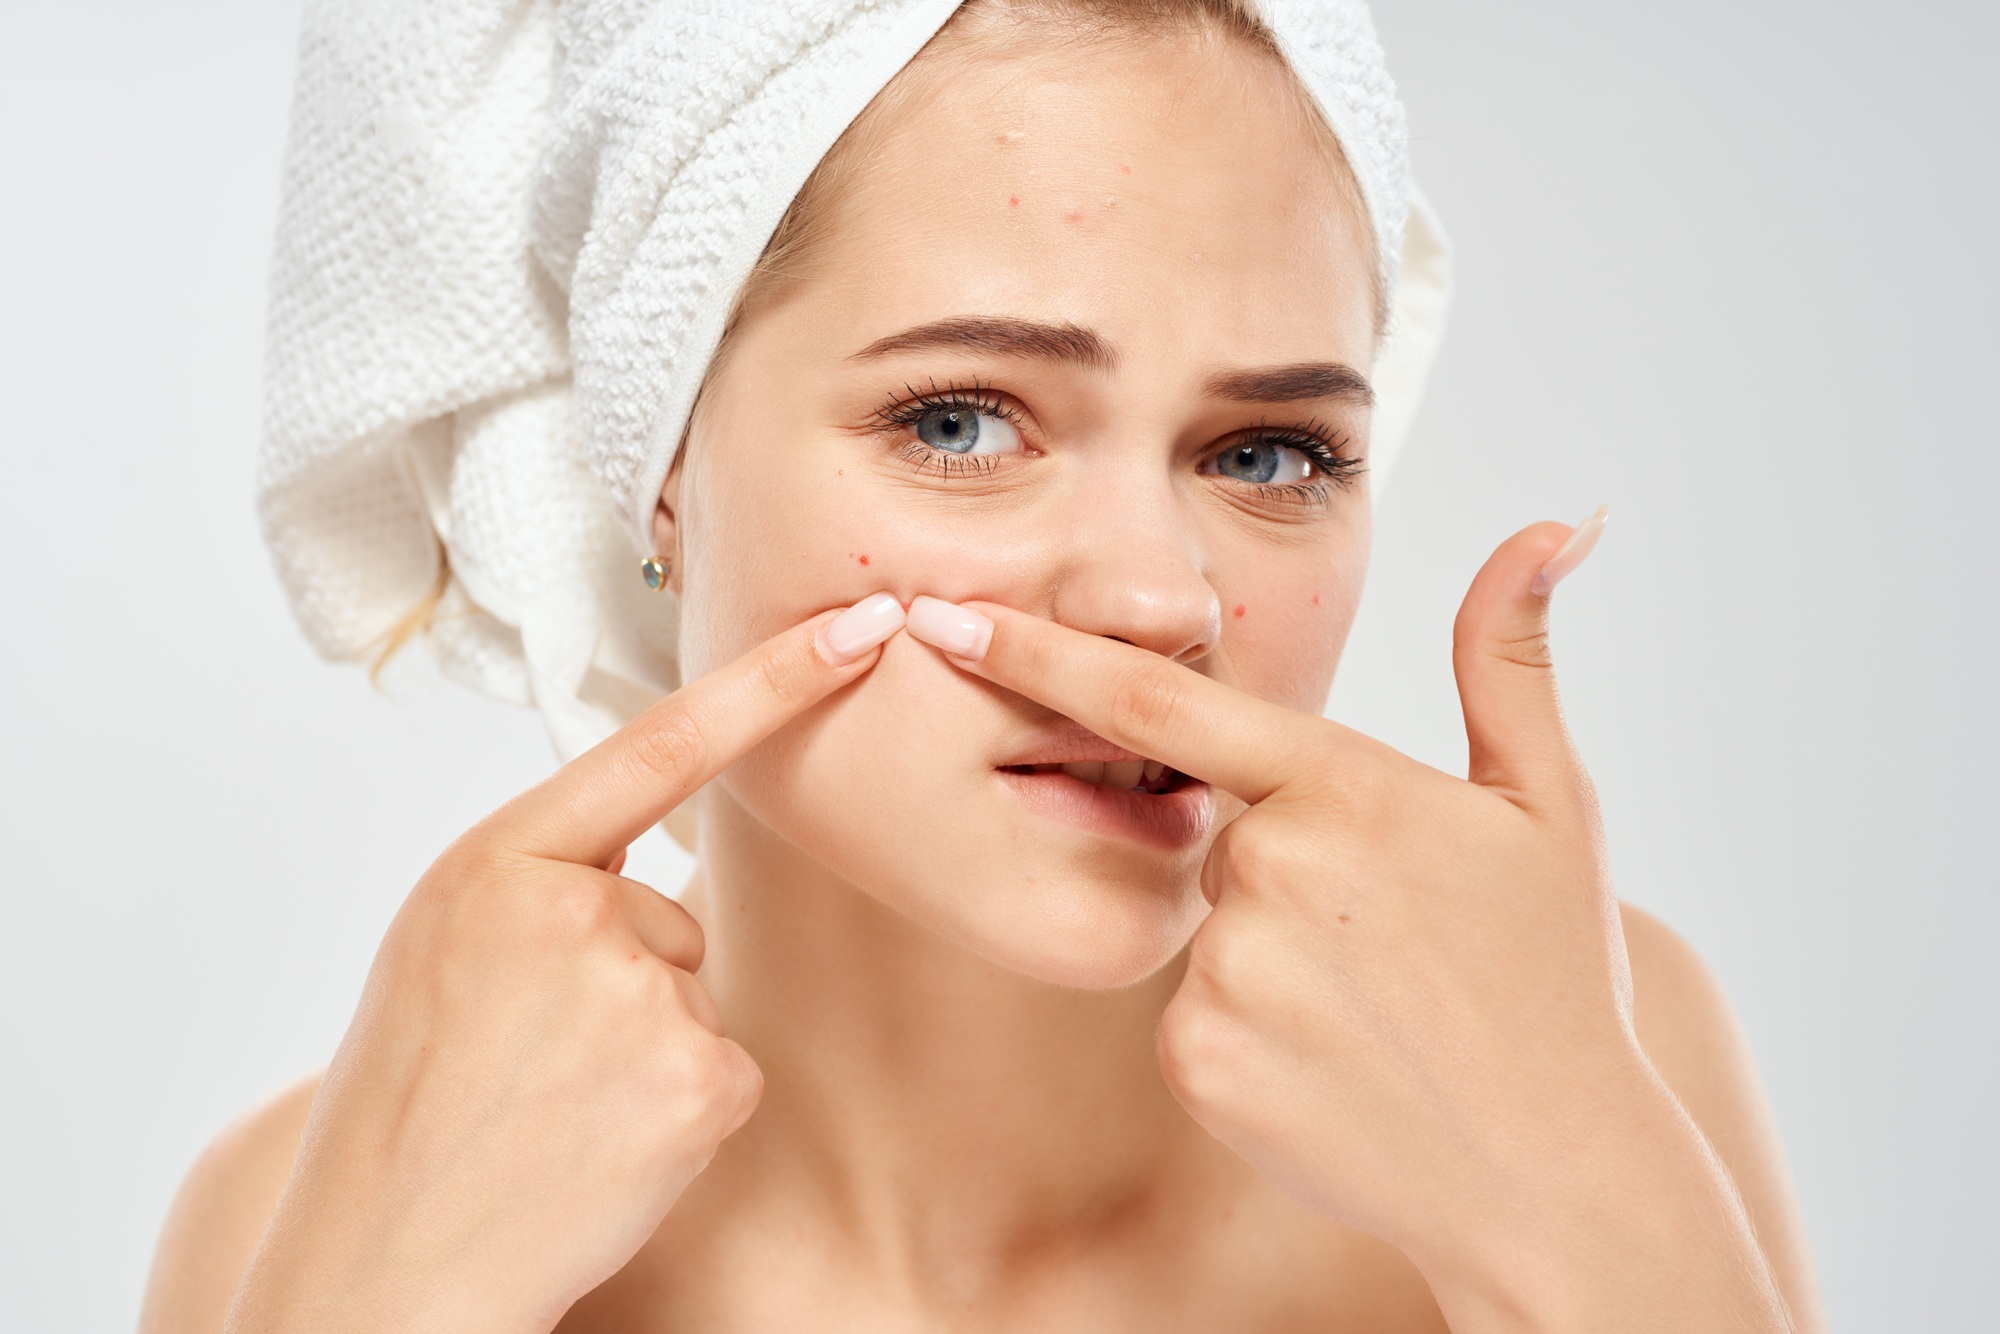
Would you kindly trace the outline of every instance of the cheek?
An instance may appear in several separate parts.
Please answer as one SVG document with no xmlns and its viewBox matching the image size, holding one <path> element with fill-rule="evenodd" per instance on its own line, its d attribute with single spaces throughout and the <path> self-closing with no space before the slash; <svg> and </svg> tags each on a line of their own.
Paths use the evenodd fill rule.
<svg viewBox="0 0 2000 1334">
<path fill-rule="evenodd" d="M 767 467 L 692 467 L 683 493 L 681 651 L 684 679 L 695 679 L 782 630 L 826 610 L 849 605 L 885 589 L 906 602 L 920 589 L 908 589 L 893 556 L 896 546 L 856 469 L 838 458 L 852 443 L 836 438 L 785 451 L 790 456 Z"/>
<path fill-rule="evenodd" d="M 1274 554 L 1236 564 L 1215 577 L 1223 609 L 1223 651 L 1231 685 L 1303 712 L 1318 713 L 1324 704 L 1358 605 L 1366 574 L 1367 544 L 1365 532 L 1346 535 L 1308 558 L 1290 553 Z"/>
</svg>

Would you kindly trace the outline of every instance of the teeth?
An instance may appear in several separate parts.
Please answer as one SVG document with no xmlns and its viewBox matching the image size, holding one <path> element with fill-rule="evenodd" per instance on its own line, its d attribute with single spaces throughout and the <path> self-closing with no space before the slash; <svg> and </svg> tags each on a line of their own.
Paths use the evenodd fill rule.
<svg viewBox="0 0 2000 1334">
<path fill-rule="evenodd" d="M 1086 783 L 1099 784 L 1103 782 L 1106 766 L 1105 762 L 1072 762 L 1060 765 L 1063 772 Z"/>
<path fill-rule="evenodd" d="M 1166 771 L 1167 766 L 1160 762 L 1148 760 L 1143 762 L 1143 780 L 1149 784 L 1157 782 Z"/>
<path fill-rule="evenodd" d="M 1104 784 L 1113 788 L 1128 789 L 1138 785 L 1143 771 L 1144 765 L 1142 761 L 1109 762 L 1104 765 Z"/>
</svg>

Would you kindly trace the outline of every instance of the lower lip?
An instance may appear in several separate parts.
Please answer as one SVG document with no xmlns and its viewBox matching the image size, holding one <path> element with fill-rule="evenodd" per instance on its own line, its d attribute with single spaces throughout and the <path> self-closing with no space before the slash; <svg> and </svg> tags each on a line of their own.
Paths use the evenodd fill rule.
<svg viewBox="0 0 2000 1334">
<path fill-rule="evenodd" d="M 999 775 L 1031 806 L 1050 817 L 1100 835 L 1119 838 L 1162 849 L 1180 850 L 1198 842 L 1211 830 L 1215 806 L 1208 784 L 1193 780 L 1170 792 L 1150 795 L 1082 781 L 1060 771 L 1024 773 L 1000 769 Z"/>
</svg>

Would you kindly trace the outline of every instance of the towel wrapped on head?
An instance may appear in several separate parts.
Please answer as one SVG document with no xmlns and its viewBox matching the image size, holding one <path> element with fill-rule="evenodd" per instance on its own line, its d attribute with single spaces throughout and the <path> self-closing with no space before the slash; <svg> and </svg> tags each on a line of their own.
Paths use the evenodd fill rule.
<svg viewBox="0 0 2000 1334">
<path fill-rule="evenodd" d="M 565 759 L 586 749 L 678 682 L 673 608 L 640 580 L 653 509 L 737 292 L 802 184 L 849 124 L 960 7 L 949 0 L 308 0 L 272 278 L 260 504 L 268 545 L 298 618 L 317 650 L 333 658 L 359 658 L 443 586 L 430 637 L 444 671 L 471 687 L 539 709 Z M 1378 396 L 1370 469 L 1379 482 L 1408 424 L 1441 326 L 1448 283 L 1447 251 L 1409 177 L 1403 115 L 1362 0 L 1264 0 L 1258 10 L 1341 142 L 1370 215 L 1392 318 L 1373 374 Z"/>
</svg>

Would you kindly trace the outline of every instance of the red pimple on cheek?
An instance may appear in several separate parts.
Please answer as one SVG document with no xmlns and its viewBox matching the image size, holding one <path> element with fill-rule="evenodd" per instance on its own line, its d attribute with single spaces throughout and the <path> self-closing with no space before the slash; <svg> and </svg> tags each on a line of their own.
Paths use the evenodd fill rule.
<svg viewBox="0 0 2000 1334">
<path fill-rule="evenodd" d="M 1066 222 L 1073 223 L 1077 223 L 1081 221 L 1083 216 L 1082 211 L 1078 209 L 1070 209 L 1065 212 L 1064 217 Z"/>
<path fill-rule="evenodd" d="M 1131 175 L 1132 169 L 1130 165 L 1121 164 L 1120 169 L 1121 173 Z"/>
<path fill-rule="evenodd" d="M 870 565 L 870 557 L 864 553 L 857 556 L 858 563 L 864 567 Z"/>
<path fill-rule="evenodd" d="M 1245 604 L 1237 604 L 1233 610 L 1233 616 L 1240 619 L 1246 615 L 1247 607 Z"/>
<path fill-rule="evenodd" d="M 1316 607 L 1320 605 L 1321 600 L 1319 592 L 1315 592 L 1312 596 L 1311 601 L 1312 605 Z"/>
<path fill-rule="evenodd" d="M 1018 207 L 1020 202 L 1019 197 L 1017 196 L 1010 196 L 1008 201 L 1009 207 Z"/>
</svg>

